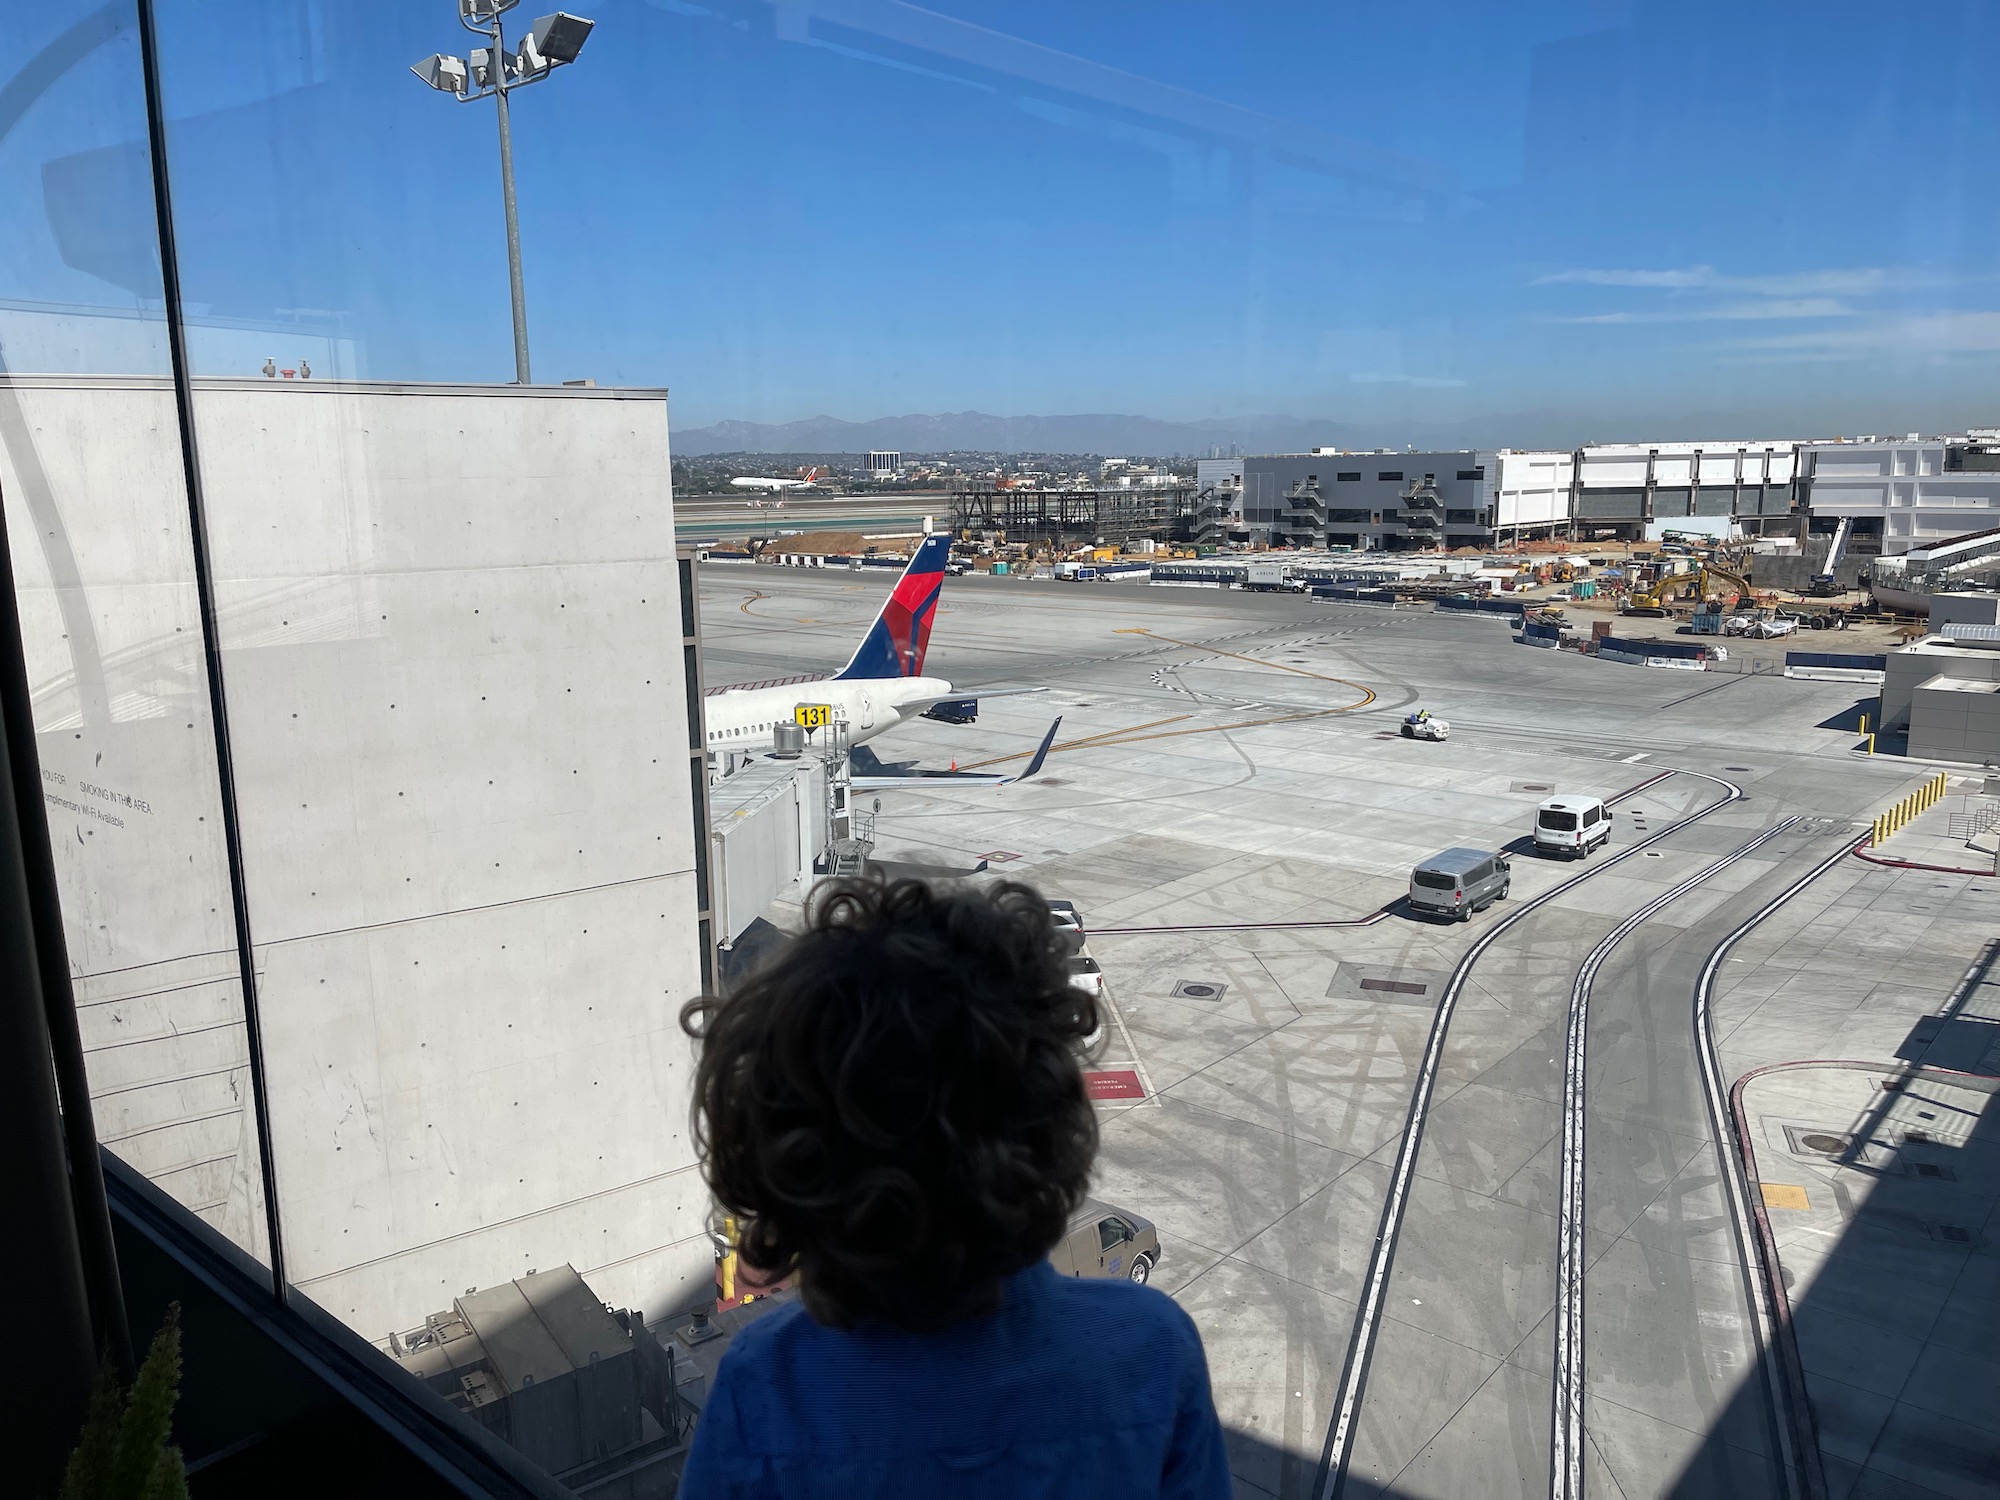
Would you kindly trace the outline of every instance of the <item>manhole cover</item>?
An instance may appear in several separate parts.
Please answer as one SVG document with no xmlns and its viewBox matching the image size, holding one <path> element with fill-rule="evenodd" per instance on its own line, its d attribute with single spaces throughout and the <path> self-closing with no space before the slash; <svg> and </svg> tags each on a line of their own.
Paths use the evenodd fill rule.
<svg viewBox="0 0 2000 1500">
<path fill-rule="evenodd" d="M 1826 1133 L 1808 1133 L 1798 1137 L 1798 1144 L 1802 1149 L 1825 1154 L 1838 1154 L 1846 1150 L 1849 1144 L 1846 1138 Z"/>
<path fill-rule="evenodd" d="M 1216 982 L 1181 980 L 1173 987 L 1172 996 L 1179 998 L 1190 998 L 1203 1001 L 1219 1001 L 1227 990 L 1227 984 Z"/>
<path fill-rule="evenodd" d="M 1746 766 L 1733 765 L 1724 767 L 1725 770 L 1733 772 L 1752 772 L 1754 768 Z"/>
<path fill-rule="evenodd" d="M 1936 1224 L 1928 1226 L 1935 1238 L 1946 1243 L 1965 1244 L 1972 1242 L 1972 1233 L 1968 1227 L 1948 1224 Z"/>
<path fill-rule="evenodd" d="M 1067 785 L 1068 783 L 1065 779 L 1052 777 L 1040 777 L 1036 779 L 1039 785 L 1046 787 Z"/>
<path fill-rule="evenodd" d="M 995 850 L 976 855 L 975 858 L 994 863 L 1007 862 L 1017 860 L 1023 857 L 1020 853 L 1011 851 Z"/>
</svg>

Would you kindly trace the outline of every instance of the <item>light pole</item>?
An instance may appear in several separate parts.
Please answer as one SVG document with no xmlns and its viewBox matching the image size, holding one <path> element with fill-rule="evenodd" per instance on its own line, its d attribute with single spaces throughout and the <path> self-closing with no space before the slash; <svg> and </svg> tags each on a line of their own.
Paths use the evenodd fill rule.
<svg viewBox="0 0 2000 1500">
<path fill-rule="evenodd" d="M 471 49 L 467 58 L 438 53 L 411 68 L 428 86 L 453 96 L 459 103 L 494 98 L 498 123 L 517 384 L 531 384 L 527 326 L 512 156 L 508 94 L 514 89 L 543 80 L 556 68 L 575 61 L 595 24 L 590 20 L 560 12 L 537 18 L 511 55 L 506 49 L 501 17 L 520 0 L 458 0 L 461 25 L 490 44 Z"/>
</svg>

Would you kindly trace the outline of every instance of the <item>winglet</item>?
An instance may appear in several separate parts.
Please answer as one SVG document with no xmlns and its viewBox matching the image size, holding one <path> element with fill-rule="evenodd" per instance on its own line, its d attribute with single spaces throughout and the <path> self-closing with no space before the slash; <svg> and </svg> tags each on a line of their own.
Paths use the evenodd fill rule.
<svg viewBox="0 0 2000 1500">
<path fill-rule="evenodd" d="M 1019 776 L 1010 779 L 1009 784 L 1033 778 L 1041 769 L 1062 721 L 1059 715 L 1051 725 L 1029 764 Z"/>
</svg>

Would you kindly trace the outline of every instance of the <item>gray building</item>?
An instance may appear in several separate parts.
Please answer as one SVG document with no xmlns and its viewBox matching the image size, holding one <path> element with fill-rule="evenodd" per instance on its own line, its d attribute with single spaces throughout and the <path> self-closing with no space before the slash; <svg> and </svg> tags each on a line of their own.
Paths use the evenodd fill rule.
<svg viewBox="0 0 2000 1500">
<path fill-rule="evenodd" d="M 2000 764 L 2000 624 L 1933 621 L 1934 634 L 1887 655 L 1880 717 L 1884 730 L 1907 728 L 1909 752 L 1912 756 L 1989 765 Z M 1963 612 L 1991 619 L 1994 613 L 1990 595 L 1966 600 Z"/>
<path fill-rule="evenodd" d="M 1302 547 L 1350 547 L 1361 552 L 1492 546 L 1494 511 L 1487 477 L 1492 455 L 1474 451 L 1353 453 L 1318 449 L 1310 454 L 1248 457 L 1241 460 L 1243 522 L 1254 539 Z"/>
</svg>

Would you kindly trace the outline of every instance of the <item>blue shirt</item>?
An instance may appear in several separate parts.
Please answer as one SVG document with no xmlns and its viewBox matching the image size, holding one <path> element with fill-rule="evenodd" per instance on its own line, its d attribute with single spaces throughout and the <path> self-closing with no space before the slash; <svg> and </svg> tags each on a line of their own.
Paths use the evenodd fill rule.
<svg viewBox="0 0 2000 1500">
<path fill-rule="evenodd" d="M 999 1311 L 925 1336 L 878 1326 L 850 1333 L 819 1326 L 796 1303 L 772 1312 L 740 1332 L 722 1362 L 696 1432 L 680 1488 L 682 1500 L 860 1500 L 873 1496 L 1077 1500 L 1228 1499 L 1231 1480 L 1199 1335 L 1187 1314 L 1164 1293 L 1125 1281 L 1060 1277 L 1045 1260 L 1008 1279 Z"/>
</svg>

